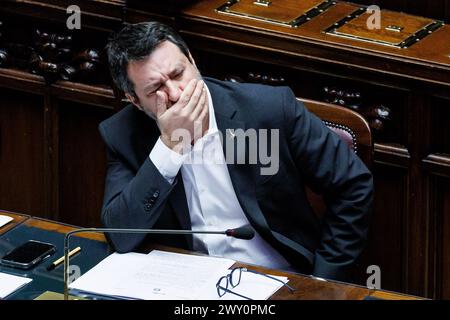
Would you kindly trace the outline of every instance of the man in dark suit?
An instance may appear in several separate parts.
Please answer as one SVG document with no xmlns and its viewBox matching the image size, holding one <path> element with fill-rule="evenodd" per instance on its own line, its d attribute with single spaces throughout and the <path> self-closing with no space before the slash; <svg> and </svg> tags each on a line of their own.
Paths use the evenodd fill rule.
<svg viewBox="0 0 450 320">
<path fill-rule="evenodd" d="M 118 252 L 132 251 L 145 241 L 153 241 L 261 265 L 309 273 L 319 277 L 346 280 L 351 267 L 359 256 L 366 238 L 373 193 L 372 176 L 359 158 L 315 116 L 308 112 L 287 87 L 273 87 L 254 84 L 238 84 L 201 77 L 185 43 L 173 30 L 158 22 L 128 25 L 111 37 L 107 49 L 111 72 L 115 82 L 133 104 L 101 123 L 99 129 L 107 147 L 108 163 L 102 219 L 105 226 L 112 228 L 153 228 L 222 230 L 250 223 L 256 232 L 256 237 L 249 241 L 217 236 L 146 236 L 138 234 L 111 234 L 107 237 Z M 324 195 L 328 210 L 322 220 L 313 213 L 306 197 L 305 185 Z M 243 132 L 246 139 L 240 139 Z"/>
</svg>

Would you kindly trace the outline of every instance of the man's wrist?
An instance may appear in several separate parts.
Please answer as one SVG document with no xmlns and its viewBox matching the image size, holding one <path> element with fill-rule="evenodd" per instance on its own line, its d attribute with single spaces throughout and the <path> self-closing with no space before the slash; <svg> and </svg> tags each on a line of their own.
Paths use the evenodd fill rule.
<svg viewBox="0 0 450 320">
<path fill-rule="evenodd" d="M 161 134 L 160 138 L 166 147 L 175 152 L 181 155 L 183 155 L 188 152 L 190 151 L 191 147 L 190 145 L 186 145 L 184 144 L 182 139 L 178 141 L 174 141 L 170 138 L 162 134 Z"/>
<path fill-rule="evenodd" d="M 160 137 L 155 144 L 152 149 L 149 156 L 150 159 L 161 174 L 169 183 L 173 183 L 174 180 L 182 165 L 188 156 L 188 153 L 184 154 L 179 153 L 174 151 L 164 144 L 164 143 Z"/>
<path fill-rule="evenodd" d="M 170 149 L 180 154 L 182 154 L 182 150 L 180 146 L 178 146 L 182 144 L 178 141 L 172 141 L 169 136 L 168 138 L 166 135 L 161 135 L 160 138 L 163 143 Z"/>
</svg>

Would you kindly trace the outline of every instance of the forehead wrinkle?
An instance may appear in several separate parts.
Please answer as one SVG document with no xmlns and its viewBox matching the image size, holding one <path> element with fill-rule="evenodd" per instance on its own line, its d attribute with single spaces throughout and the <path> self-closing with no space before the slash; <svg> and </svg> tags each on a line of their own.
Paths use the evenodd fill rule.
<svg viewBox="0 0 450 320">
<path fill-rule="evenodd" d="M 144 92 L 150 88 L 151 88 L 160 82 L 161 82 L 161 78 L 164 82 L 164 79 L 170 78 L 170 76 L 176 69 L 181 68 L 183 67 L 183 63 L 179 61 L 175 62 L 174 66 L 171 60 L 171 62 L 166 72 L 161 72 L 157 70 L 154 71 L 158 73 L 159 77 L 154 79 L 150 77 L 146 79 L 143 91 L 145 91 Z"/>
</svg>

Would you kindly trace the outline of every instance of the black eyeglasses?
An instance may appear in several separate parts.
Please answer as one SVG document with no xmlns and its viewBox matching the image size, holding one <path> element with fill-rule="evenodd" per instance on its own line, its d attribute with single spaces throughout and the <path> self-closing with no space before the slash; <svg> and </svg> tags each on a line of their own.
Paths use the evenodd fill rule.
<svg viewBox="0 0 450 320">
<path fill-rule="evenodd" d="M 281 283 L 288 288 L 291 293 L 292 293 L 296 290 L 290 286 L 286 283 L 281 280 L 269 275 L 252 270 L 248 270 L 247 268 L 240 267 L 236 268 L 233 268 L 229 274 L 221 277 L 216 284 L 217 292 L 220 297 L 224 296 L 227 292 L 248 300 L 253 300 L 250 298 L 235 292 L 229 289 L 229 287 L 234 288 L 240 284 L 241 280 L 242 272 L 248 272 L 264 276 L 271 279 Z"/>
</svg>

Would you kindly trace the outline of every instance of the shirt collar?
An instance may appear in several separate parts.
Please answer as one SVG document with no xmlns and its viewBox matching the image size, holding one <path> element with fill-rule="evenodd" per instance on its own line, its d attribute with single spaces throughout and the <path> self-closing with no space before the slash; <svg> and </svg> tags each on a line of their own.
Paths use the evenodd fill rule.
<svg viewBox="0 0 450 320">
<path fill-rule="evenodd" d="M 205 86 L 207 93 L 208 102 L 209 122 L 208 130 L 205 136 L 208 135 L 216 133 L 218 130 L 217 124 L 215 116 L 214 109 L 213 101 L 211 96 L 210 91 L 208 87 L 205 82 Z"/>
</svg>

